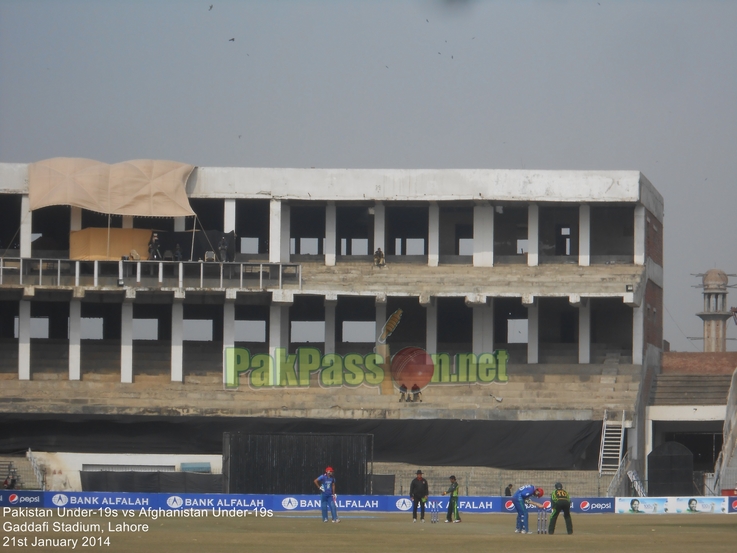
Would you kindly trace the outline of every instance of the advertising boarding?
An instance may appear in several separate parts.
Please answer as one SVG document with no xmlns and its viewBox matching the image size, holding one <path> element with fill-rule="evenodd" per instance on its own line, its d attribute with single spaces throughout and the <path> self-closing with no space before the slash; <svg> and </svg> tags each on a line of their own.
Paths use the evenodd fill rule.
<svg viewBox="0 0 737 553">
<path fill-rule="evenodd" d="M 20 509 L 33 508 L 68 510 L 80 509 L 102 513 L 118 511 L 139 516 L 200 516 L 206 512 L 213 516 L 272 516 L 276 514 L 295 514 L 320 511 L 320 495 L 207 494 L 92 492 L 45 492 L 21 491 L 0 491 L 0 508 Z M 611 513 L 626 514 L 721 514 L 737 512 L 737 497 L 626 497 L 614 498 L 587 497 L 572 499 L 571 512 L 583 514 Z M 359 512 L 408 513 L 412 511 L 412 501 L 406 496 L 337 495 L 336 505 L 339 512 Z M 460 496 L 459 511 L 466 513 L 516 513 L 511 497 L 488 496 Z M 443 513 L 448 509 L 448 496 L 430 496 L 425 505 L 427 511 L 434 510 Z M 550 510 L 552 505 L 549 499 L 541 499 L 545 509 Z M 527 505 L 530 512 L 538 511 L 538 507 Z"/>
</svg>

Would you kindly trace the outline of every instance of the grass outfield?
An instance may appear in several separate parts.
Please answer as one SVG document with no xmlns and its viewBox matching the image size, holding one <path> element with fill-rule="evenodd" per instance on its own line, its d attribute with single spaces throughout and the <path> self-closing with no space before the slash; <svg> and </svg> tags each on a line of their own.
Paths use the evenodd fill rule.
<svg viewBox="0 0 737 553">
<path fill-rule="evenodd" d="M 564 533 L 553 535 L 520 535 L 514 533 L 515 516 L 510 514 L 464 515 L 462 524 L 411 523 L 411 514 L 347 514 L 340 524 L 322 523 L 319 514 L 288 515 L 281 513 L 269 518 L 244 518 L 160 519 L 153 521 L 137 518 L 128 522 L 149 522 L 150 530 L 145 533 L 104 533 L 111 545 L 93 547 L 101 550 L 166 553 L 239 552 L 290 552 L 301 553 L 402 551 L 424 553 L 458 551 L 462 553 L 499 551 L 584 553 L 597 552 L 624 553 L 642 550 L 648 553 L 693 552 L 737 552 L 737 515 L 580 515 L 573 518 L 575 534 L 566 536 L 564 521 L 559 517 L 557 530 Z M 71 551 L 71 543 L 61 547 L 30 547 L 35 538 L 82 538 L 80 533 L 63 534 L 50 532 L 32 534 L 8 532 L 3 530 L 0 551 Z M 106 530 L 109 520 L 96 517 L 83 519 L 84 523 L 100 523 Z M 16 545 L 21 537 L 29 537 L 25 546 Z M 89 550 L 94 548 L 83 547 L 80 541 L 74 550 Z M 533 529 L 537 526 L 534 514 L 531 520 Z M 5 542 L 12 535 L 16 544 Z M 14 518 L 13 523 L 25 522 Z"/>
</svg>

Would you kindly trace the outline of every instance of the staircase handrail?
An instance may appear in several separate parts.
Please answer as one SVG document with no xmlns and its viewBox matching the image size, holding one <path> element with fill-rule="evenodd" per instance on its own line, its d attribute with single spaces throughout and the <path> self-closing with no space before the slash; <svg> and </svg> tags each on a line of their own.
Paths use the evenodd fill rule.
<svg viewBox="0 0 737 553">
<path fill-rule="evenodd" d="M 45 471 L 38 462 L 32 452 L 30 447 L 27 452 L 26 456 L 30 462 L 35 476 L 38 483 L 41 484 L 41 489 L 46 492 L 46 482 Z"/>
<path fill-rule="evenodd" d="M 729 466 L 733 456 L 737 443 L 737 368 L 732 375 L 728 396 L 725 417 L 723 428 L 723 440 L 722 449 L 715 464 L 714 472 L 715 476 L 714 485 L 716 490 L 720 490 L 720 479 L 724 468 Z"/>
<path fill-rule="evenodd" d="M 627 475 L 629 478 L 635 490 L 639 497 L 646 497 L 647 494 L 641 481 L 638 472 L 634 469 L 627 471 Z"/>
<path fill-rule="evenodd" d="M 603 462 L 603 458 L 605 442 L 606 429 L 608 417 L 608 414 L 606 408 L 604 411 L 602 423 L 602 431 L 601 436 L 599 457 L 598 468 L 600 478 L 602 474 Z"/>
<path fill-rule="evenodd" d="M 629 456 L 630 451 L 627 451 L 622 458 L 617 470 L 612 479 L 607 489 L 606 497 L 615 497 L 623 479 L 627 471 L 627 469 L 630 463 Z"/>
</svg>

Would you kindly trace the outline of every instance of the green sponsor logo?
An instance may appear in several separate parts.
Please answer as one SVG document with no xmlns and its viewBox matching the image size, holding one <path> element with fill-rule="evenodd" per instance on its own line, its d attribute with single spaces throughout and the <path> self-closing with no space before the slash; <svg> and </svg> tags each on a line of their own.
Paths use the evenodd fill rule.
<svg viewBox="0 0 737 553">
<path fill-rule="evenodd" d="M 240 387 L 242 377 L 246 378 L 249 386 L 255 388 L 279 386 L 286 387 L 309 387 L 314 380 L 322 387 L 354 387 L 362 385 L 379 386 L 387 378 L 392 379 L 392 372 L 381 355 L 375 353 L 363 354 L 353 353 L 342 355 L 332 353 L 323 355 L 317 348 L 299 348 L 296 353 L 289 354 L 285 348 L 277 348 L 274 356 L 266 354 L 252 354 L 246 348 L 224 348 L 224 387 L 232 389 Z M 498 350 L 492 353 L 475 354 L 471 353 L 456 354 L 453 358 L 448 353 L 429 354 L 434 369 L 428 385 L 468 383 L 486 384 L 494 382 L 503 383 L 508 381 L 507 369 L 508 351 Z"/>
</svg>

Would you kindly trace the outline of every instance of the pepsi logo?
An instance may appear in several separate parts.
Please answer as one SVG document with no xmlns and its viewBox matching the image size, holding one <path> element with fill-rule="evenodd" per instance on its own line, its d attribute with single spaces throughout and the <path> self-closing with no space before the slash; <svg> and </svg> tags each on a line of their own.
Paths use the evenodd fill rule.
<svg viewBox="0 0 737 553">
<path fill-rule="evenodd" d="M 8 499 L 11 504 L 14 504 L 19 502 L 19 496 L 16 494 L 14 493 L 10 495 Z"/>
<path fill-rule="evenodd" d="M 514 502 L 510 500 L 507 500 L 505 503 L 505 508 L 507 511 L 511 511 L 514 510 Z"/>
<path fill-rule="evenodd" d="M 733 500 L 732 507 L 733 509 L 737 510 L 737 500 L 735 500 L 734 502 Z"/>
<path fill-rule="evenodd" d="M 589 502 L 585 500 L 582 500 L 580 504 L 580 509 L 583 511 L 587 511 L 589 510 L 591 506 Z"/>
<path fill-rule="evenodd" d="M 548 509 L 552 506 L 551 501 L 544 501 L 543 504 L 543 509 Z"/>
</svg>

